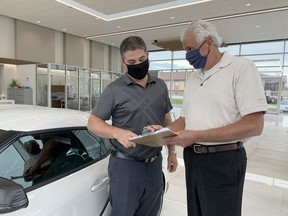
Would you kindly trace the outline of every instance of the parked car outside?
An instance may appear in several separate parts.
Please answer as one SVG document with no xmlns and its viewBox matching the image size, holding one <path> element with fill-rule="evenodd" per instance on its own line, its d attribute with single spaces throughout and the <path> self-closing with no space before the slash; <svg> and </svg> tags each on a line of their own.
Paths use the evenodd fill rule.
<svg viewBox="0 0 288 216">
<path fill-rule="evenodd" d="M 288 112 L 288 100 L 282 100 L 280 103 L 280 112 Z"/>
<path fill-rule="evenodd" d="M 277 97 L 273 96 L 266 96 L 266 100 L 268 104 L 277 104 Z"/>
<path fill-rule="evenodd" d="M 109 191 L 108 164 L 110 152 L 110 145 L 107 139 L 98 137 L 87 130 L 86 126 L 90 113 L 73 110 L 25 105 L 0 105 L 0 214 L 10 216 L 49 216 L 53 215 L 94 216 L 106 216 L 111 214 L 111 207 L 108 199 Z M 53 154 L 49 155 L 49 161 L 41 165 L 39 169 L 34 172 L 30 173 L 27 167 L 35 157 L 40 157 L 41 154 L 48 145 L 48 143 L 54 143 L 54 149 Z M 164 158 L 163 169 L 165 173 L 166 163 Z M 165 183 L 165 189 L 168 187 Z"/>
</svg>

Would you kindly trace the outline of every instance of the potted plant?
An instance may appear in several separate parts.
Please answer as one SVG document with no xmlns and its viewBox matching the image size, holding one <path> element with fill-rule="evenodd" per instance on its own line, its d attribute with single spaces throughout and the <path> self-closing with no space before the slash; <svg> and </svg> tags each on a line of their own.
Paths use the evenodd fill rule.
<svg viewBox="0 0 288 216">
<path fill-rule="evenodd" d="M 9 84 L 9 88 L 17 88 L 20 86 L 20 82 L 19 84 L 18 82 L 16 79 L 12 79 L 11 83 Z"/>
</svg>

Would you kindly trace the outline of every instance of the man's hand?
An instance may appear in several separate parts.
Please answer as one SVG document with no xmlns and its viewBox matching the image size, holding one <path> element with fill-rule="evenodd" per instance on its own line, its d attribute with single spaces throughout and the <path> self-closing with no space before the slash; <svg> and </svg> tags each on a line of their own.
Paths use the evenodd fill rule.
<svg viewBox="0 0 288 216">
<path fill-rule="evenodd" d="M 118 131 L 117 129 L 117 133 L 116 138 L 118 142 L 122 144 L 125 148 L 136 147 L 136 144 L 133 142 L 129 141 L 129 139 L 135 136 L 136 136 L 138 135 L 128 130 L 119 129 Z"/>
<path fill-rule="evenodd" d="M 167 170 L 171 173 L 176 171 L 178 164 L 178 163 L 177 159 L 176 154 L 169 154 L 167 158 L 167 163 L 168 161 L 167 166 Z"/>
<path fill-rule="evenodd" d="M 193 144 L 194 143 L 194 139 L 192 131 L 186 130 L 182 130 L 178 132 L 177 131 L 177 136 L 176 136 L 171 137 L 163 138 L 166 145 L 170 145 L 174 144 L 180 146 L 182 146 L 184 148 L 189 146 Z"/>
</svg>

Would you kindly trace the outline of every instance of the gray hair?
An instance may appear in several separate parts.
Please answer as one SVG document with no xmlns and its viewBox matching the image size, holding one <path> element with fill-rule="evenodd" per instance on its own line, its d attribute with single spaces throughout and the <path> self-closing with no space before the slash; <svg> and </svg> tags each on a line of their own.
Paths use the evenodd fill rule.
<svg viewBox="0 0 288 216">
<path fill-rule="evenodd" d="M 132 50 L 132 51 L 138 49 L 142 49 L 146 52 L 147 52 L 147 48 L 145 43 L 141 37 L 137 36 L 128 36 L 130 37 L 125 38 L 122 42 L 120 46 L 120 52 L 122 59 L 124 59 L 124 55 L 127 51 Z"/>
<path fill-rule="evenodd" d="M 213 40 L 217 47 L 220 47 L 221 43 L 222 45 L 222 40 L 217 31 L 215 26 L 211 23 L 201 20 L 197 20 L 199 21 L 193 21 L 186 26 L 184 28 L 182 31 L 180 37 L 182 43 L 183 41 L 183 40 L 187 33 L 191 33 L 195 34 L 197 42 L 200 43 L 204 42 L 204 41 L 208 36 L 212 37 Z"/>
</svg>

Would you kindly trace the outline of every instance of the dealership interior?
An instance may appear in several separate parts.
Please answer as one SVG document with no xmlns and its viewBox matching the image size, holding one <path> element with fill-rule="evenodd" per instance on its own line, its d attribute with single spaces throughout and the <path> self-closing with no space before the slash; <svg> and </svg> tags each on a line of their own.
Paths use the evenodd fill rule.
<svg viewBox="0 0 288 216">
<path fill-rule="evenodd" d="M 260 136 L 250 138 L 245 144 L 248 159 L 244 188 L 242 210 L 242 216 L 288 216 L 288 210 L 288 24 L 288 0 L 166 0 L 144 1 L 122 0 L 113 1 L 93 0 L 0 0 L 0 104 L 27 104 L 64 109 L 70 109 L 91 112 L 103 90 L 108 85 L 124 73 L 119 48 L 122 40 L 128 36 L 135 35 L 142 37 L 147 45 L 150 64 L 149 73 L 164 80 L 167 85 L 169 96 L 173 107 L 171 114 L 173 120 L 179 118 L 186 80 L 195 69 L 186 61 L 180 38 L 181 29 L 192 20 L 205 20 L 214 24 L 223 40 L 219 51 L 252 59 L 260 74 L 268 105 L 263 132 Z M 187 216 L 187 208 L 183 148 L 177 147 L 178 169 L 173 173 L 168 173 L 169 189 L 165 195 L 161 216 Z"/>
</svg>

